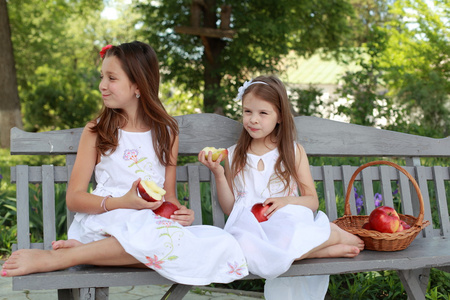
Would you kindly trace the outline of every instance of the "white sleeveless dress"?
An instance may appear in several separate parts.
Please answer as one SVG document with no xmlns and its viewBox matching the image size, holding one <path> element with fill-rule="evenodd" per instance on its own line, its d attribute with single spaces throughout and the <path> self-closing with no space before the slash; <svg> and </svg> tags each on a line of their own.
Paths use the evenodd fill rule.
<svg viewBox="0 0 450 300">
<path fill-rule="evenodd" d="M 238 241 L 246 257 L 249 271 L 266 279 L 265 295 L 267 299 L 323 299 L 327 290 L 329 276 L 313 276 L 289 278 L 275 278 L 288 270 L 294 260 L 328 240 L 330 233 L 330 226 L 328 217 L 319 210 L 315 216 L 311 209 L 298 205 L 288 205 L 278 210 L 268 221 L 259 223 L 251 212 L 251 207 L 256 203 L 264 202 L 267 198 L 299 195 L 297 185 L 293 182 L 287 192 L 283 192 L 283 184 L 278 180 L 269 180 L 274 175 L 274 166 L 279 155 L 278 148 L 260 156 L 247 153 L 247 164 L 244 170 L 245 176 L 240 173 L 234 180 L 233 190 L 236 200 L 232 211 L 225 226 L 225 230 L 231 233 Z M 229 148 L 229 162 L 231 166 L 236 145 Z M 264 170 L 258 172 L 257 165 L 261 159 L 264 165 Z M 309 285 L 309 291 L 304 288 Z M 293 294 L 296 298 L 291 298 Z"/>
<path fill-rule="evenodd" d="M 204 225 L 196 226 L 183 226 L 171 220 L 155 215 L 152 210 L 116 209 L 102 214 L 92 215 L 81 213 L 76 214 L 68 233 L 69 239 L 75 239 L 83 243 L 87 243 L 105 238 L 109 236 L 114 236 L 128 253 L 147 266 L 169 279 L 179 283 L 193 285 L 206 285 L 212 282 L 227 283 L 246 276 L 248 272 L 245 258 L 236 240 L 228 233 L 217 227 Z M 119 145 L 114 153 L 101 157 L 101 162 L 95 166 L 96 189 L 91 193 L 101 196 L 111 195 L 116 198 L 123 195 L 131 189 L 132 182 L 139 178 L 155 181 L 159 186 L 163 186 L 165 178 L 165 168 L 160 164 L 152 145 L 151 132 L 128 132 L 120 130 Z"/>
</svg>

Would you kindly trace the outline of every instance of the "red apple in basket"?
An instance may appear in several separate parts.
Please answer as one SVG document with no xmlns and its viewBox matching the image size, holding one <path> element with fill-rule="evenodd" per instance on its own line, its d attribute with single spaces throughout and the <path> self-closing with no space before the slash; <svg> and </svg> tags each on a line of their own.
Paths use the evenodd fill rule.
<svg viewBox="0 0 450 300">
<path fill-rule="evenodd" d="M 406 230 L 410 228 L 411 228 L 411 226 L 402 220 L 400 220 L 399 229 L 398 227 L 397 232 L 402 232 L 400 231 Z"/>
<path fill-rule="evenodd" d="M 372 230 L 372 229 L 369 222 L 367 222 L 363 224 L 362 228 L 368 230 Z"/>
<path fill-rule="evenodd" d="M 268 219 L 264 214 L 267 210 L 272 204 L 270 204 L 263 206 L 263 203 L 257 203 L 252 206 L 251 211 L 254 215 L 258 222 L 264 222 L 268 220 Z"/>
<path fill-rule="evenodd" d="M 162 197 L 165 195 L 166 191 L 160 187 L 153 181 L 145 180 L 141 180 L 138 185 L 138 189 L 139 193 L 144 200 L 151 202 L 158 201 L 162 200 Z"/>
<path fill-rule="evenodd" d="M 204 151 L 205 155 L 205 159 L 208 159 L 209 152 L 212 152 L 212 161 L 216 161 L 220 155 L 221 153 L 222 155 L 222 160 L 226 158 L 228 154 L 228 150 L 224 148 L 221 148 L 217 149 L 214 147 L 206 147 L 201 150 Z"/>
<path fill-rule="evenodd" d="M 369 223 L 371 228 L 380 232 L 387 233 L 393 233 L 397 231 L 400 224 L 400 219 L 396 211 L 392 207 L 384 206 L 380 206 L 372 211 L 369 217 Z"/>
<path fill-rule="evenodd" d="M 161 206 L 154 210 L 153 211 L 155 214 L 165 218 L 170 219 L 170 216 L 173 215 L 174 212 L 178 210 L 178 207 L 174 204 L 170 202 L 163 202 Z"/>
</svg>

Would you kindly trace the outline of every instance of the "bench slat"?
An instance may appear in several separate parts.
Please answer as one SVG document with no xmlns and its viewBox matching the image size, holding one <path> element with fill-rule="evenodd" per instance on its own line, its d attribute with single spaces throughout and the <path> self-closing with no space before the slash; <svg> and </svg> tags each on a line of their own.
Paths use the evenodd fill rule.
<svg viewBox="0 0 450 300">
<path fill-rule="evenodd" d="M 188 168 L 189 184 L 188 189 L 189 187 L 189 193 L 190 207 L 194 212 L 195 216 L 194 225 L 201 225 L 203 220 L 202 217 L 201 198 L 199 169 L 198 166 L 189 165 Z"/>
<path fill-rule="evenodd" d="M 326 210 L 326 214 L 327 214 L 330 221 L 337 219 L 336 201 L 336 197 L 332 166 L 322 166 L 323 178 L 324 198 Z"/>
<path fill-rule="evenodd" d="M 51 243 L 56 240 L 56 232 L 55 209 L 55 191 L 54 174 L 54 170 L 53 166 L 49 165 L 43 165 L 42 168 L 42 200 L 43 210 L 44 244 L 44 249 L 51 249 L 52 247 Z"/>
<path fill-rule="evenodd" d="M 20 165 L 16 167 L 17 169 L 16 190 L 17 212 L 17 240 L 19 249 L 28 249 L 30 246 L 30 235 L 29 226 L 30 228 L 29 218 L 30 214 L 29 209 L 29 167 L 24 165 Z"/>
<path fill-rule="evenodd" d="M 449 216 L 448 205 L 445 196 L 445 188 L 443 178 L 443 168 L 438 166 L 433 166 L 432 168 L 434 177 L 435 189 L 436 198 L 439 215 L 441 234 L 443 236 L 448 237 L 450 233 L 450 227 Z"/>
<path fill-rule="evenodd" d="M 355 167 L 347 166 L 349 165 L 345 165 L 341 167 L 342 172 L 343 184 L 343 198 L 345 202 L 346 192 L 347 194 L 348 185 L 354 172 L 356 169 Z M 356 215 L 357 213 L 355 194 L 353 191 L 354 187 L 354 185 L 350 188 L 351 190 L 349 199 L 351 212 L 352 215 Z"/>
<path fill-rule="evenodd" d="M 389 173 L 389 169 L 390 167 L 385 165 L 381 165 L 380 167 L 379 165 L 380 179 L 381 189 L 381 193 L 383 197 L 383 205 L 387 206 L 394 207 L 392 191 L 391 178 Z"/>
<path fill-rule="evenodd" d="M 373 185 L 373 180 L 374 180 L 378 179 L 374 176 L 378 175 L 378 172 L 372 172 L 376 169 L 372 168 L 365 168 L 367 169 L 363 169 L 360 173 L 362 177 L 362 181 L 363 195 L 364 195 L 363 200 L 365 204 L 366 211 L 365 211 L 368 216 L 375 208 L 374 198 Z"/>
<path fill-rule="evenodd" d="M 416 169 L 416 180 L 420 188 L 424 204 L 424 220 L 428 220 L 430 223 L 430 225 L 423 229 L 422 234 L 426 237 L 430 237 L 434 236 L 433 229 L 434 226 L 432 217 L 431 212 L 429 192 L 426 174 L 426 170 L 430 169 L 419 165 Z M 419 214 L 415 213 L 421 210 L 418 208 L 419 203 L 414 203 L 413 205 L 415 214 L 413 215 L 417 216 Z"/>
<path fill-rule="evenodd" d="M 398 170 L 399 174 L 399 181 L 398 179 L 400 189 L 399 190 L 403 199 L 411 199 L 411 195 L 410 184 L 409 180 L 404 174 L 400 174 Z M 401 206 L 402 208 L 402 213 L 404 214 L 413 215 L 411 201 L 405 201 L 407 200 L 403 201 Z"/>
</svg>

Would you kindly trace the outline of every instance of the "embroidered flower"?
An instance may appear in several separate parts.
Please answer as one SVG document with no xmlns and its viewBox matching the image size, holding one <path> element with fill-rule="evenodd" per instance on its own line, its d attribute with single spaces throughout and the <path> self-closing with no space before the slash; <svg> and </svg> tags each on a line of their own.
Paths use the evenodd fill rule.
<svg viewBox="0 0 450 300">
<path fill-rule="evenodd" d="M 153 258 L 146 256 L 146 259 L 149 261 L 145 265 L 149 267 L 153 267 L 157 269 L 162 269 L 161 264 L 165 262 L 157 259 L 159 258 L 155 255 L 154 254 L 154 258 Z"/>
<path fill-rule="evenodd" d="M 108 49 L 109 49 L 114 46 L 110 45 L 106 45 L 108 46 L 104 46 L 100 52 L 100 55 L 102 59 L 103 59 Z"/>
<path fill-rule="evenodd" d="M 174 223 L 174 222 L 170 220 L 160 217 L 162 216 L 156 215 L 155 218 L 158 219 L 164 219 L 160 221 L 157 221 L 158 226 L 159 225 L 163 225 L 165 227 L 169 227 L 175 224 Z"/>
<path fill-rule="evenodd" d="M 124 151 L 123 159 L 126 160 L 131 160 L 136 163 L 138 162 L 138 150 L 134 149 L 128 149 Z"/>
<path fill-rule="evenodd" d="M 240 266 L 239 267 L 237 262 L 234 262 L 234 264 L 232 264 L 228 262 L 228 265 L 230 269 L 230 271 L 228 271 L 228 274 L 232 274 L 234 273 L 238 275 L 238 276 L 242 276 L 242 271 L 244 270 L 243 265 Z"/>
</svg>

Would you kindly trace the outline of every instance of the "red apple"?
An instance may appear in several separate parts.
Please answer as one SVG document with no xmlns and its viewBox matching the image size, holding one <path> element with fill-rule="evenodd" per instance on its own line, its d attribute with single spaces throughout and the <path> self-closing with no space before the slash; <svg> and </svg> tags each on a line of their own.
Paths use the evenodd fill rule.
<svg viewBox="0 0 450 300">
<path fill-rule="evenodd" d="M 143 180 L 142 179 L 138 185 L 138 189 L 139 193 L 144 200 L 151 202 L 158 201 L 162 200 L 162 197 L 165 195 L 166 191 L 158 186 L 154 181 Z"/>
<path fill-rule="evenodd" d="M 267 210 L 272 204 L 270 204 L 263 206 L 263 203 L 257 203 L 252 206 L 251 211 L 254 215 L 258 222 L 264 222 L 268 220 L 268 219 L 264 214 Z"/>
<path fill-rule="evenodd" d="M 363 224 L 362 228 L 368 230 L 372 230 L 372 229 L 369 222 L 367 222 Z"/>
<path fill-rule="evenodd" d="M 393 233 L 397 231 L 400 224 L 400 219 L 397 213 L 393 208 L 386 206 L 380 206 L 372 211 L 369 217 L 369 223 L 371 228 L 380 232 L 387 233 Z"/>
<path fill-rule="evenodd" d="M 222 160 L 223 160 L 227 157 L 228 153 L 228 150 L 224 148 L 221 148 L 217 149 L 214 147 L 206 147 L 201 150 L 205 152 L 205 158 L 208 159 L 209 152 L 212 152 L 212 160 L 215 161 L 217 160 L 220 155 L 221 153 L 222 155 Z"/>
<path fill-rule="evenodd" d="M 153 211 L 155 214 L 165 218 L 170 219 L 170 216 L 173 215 L 174 212 L 178 210 L 178 207 L 174 204 L 170 202 L 163 202 L 161 206 L 154 210 Z"/>
<path fill-rule="evenodd" d="M 399 228 L 398 228 L 396 232 L 402 232 L 400 231 L 406 230 L 410 228 L 411 228 L 411 226 L 402 220 L 400 220 Z"/>
</svg>

